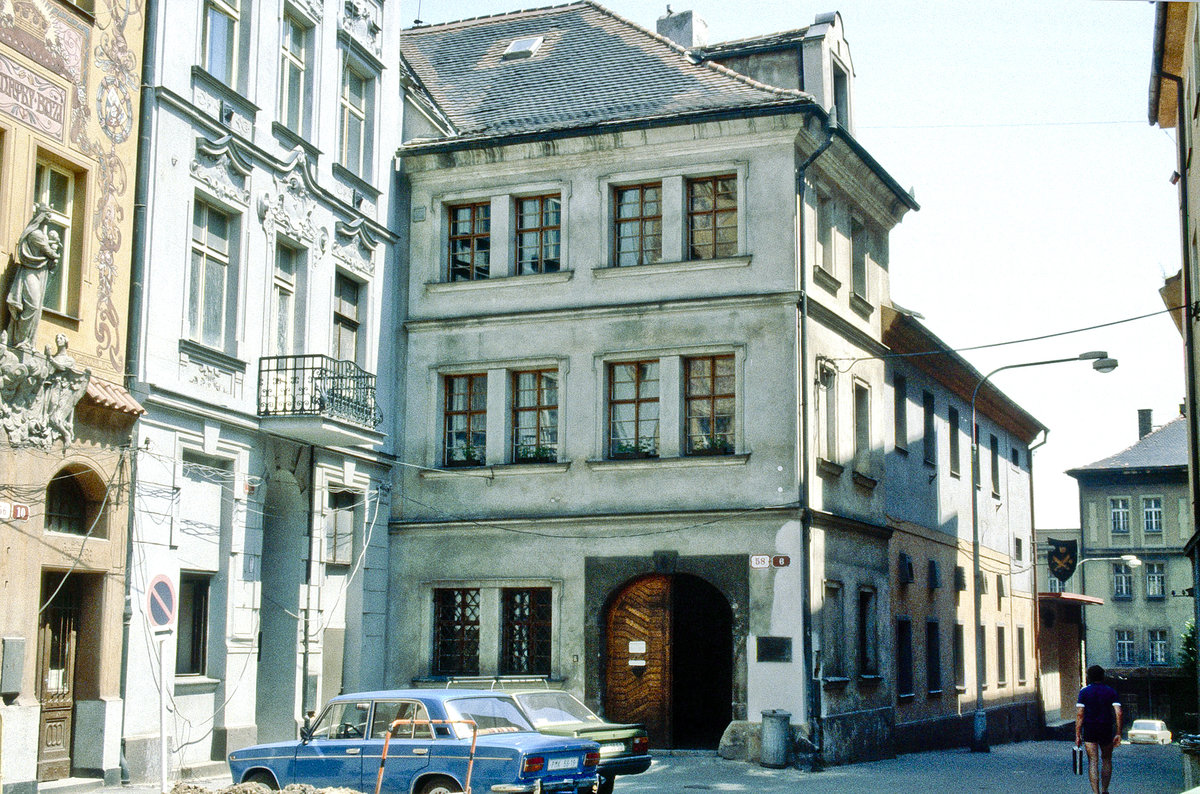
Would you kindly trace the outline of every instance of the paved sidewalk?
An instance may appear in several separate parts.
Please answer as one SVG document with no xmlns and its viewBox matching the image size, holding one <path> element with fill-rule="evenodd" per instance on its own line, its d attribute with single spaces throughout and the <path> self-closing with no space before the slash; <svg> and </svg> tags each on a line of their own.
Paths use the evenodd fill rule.
<svg viewBox="0 0 1200 794">
<path fill-rule="evenodd" d="M 835 767 L 816 773 L 791 768 L 776 770 L 742 762 L 726 761 L 712 754 L 657 755 L 650 770 L 640 775 L 618 778 L 614 794 L 686 794 L 699 791 L 750 792 L 757 794 L 874 794 L 918 794 L 986 792 L 1084 794 L 1090 791 L 1086 778 L 1070 774 L 1070 742 L 1040 741 L 995 746 L 990 753 L 977 754 L 961 749 L 905 755 L 890 760 Z M 1183 789 L 1182 763 L 1179 746 L 1123 745 L 1114 752 L 1114 774 L 1111 794 L 1179 794 Z M 230 784 L 228 773 L 218 777 L 193 779 L 186 781 L 213 790 Z M 119 794 L 159 794 L 157 784 L 122 786 Z M 118 794 L 116 790 L 97 789 L 98 794 Z"/>
</svg>

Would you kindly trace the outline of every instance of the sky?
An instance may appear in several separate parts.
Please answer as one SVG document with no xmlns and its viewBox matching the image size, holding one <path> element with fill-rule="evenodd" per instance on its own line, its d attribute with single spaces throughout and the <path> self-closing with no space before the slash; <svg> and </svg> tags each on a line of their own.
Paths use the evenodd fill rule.
<svg viewBox="0 0 1200 794">
<path fill-rule="evenodd" d="M 1054 338 L 963 353 L 979 371 L 1104 349 L 1121 363 L 1112 374 L 1095 373 L 1085 361 L 998 372 L 994 384 L 1051 430 L 1034 454 L 1035 524 L 1040 529 L 1079 527 L 1078 486 L 1064 471 L 1114 454 L 1137 442 L 1137 409 L 1152 408 L 1156 427 L 1178 416 L 1184 393 L 1182 339 L 1166 313 L 1080 333 L 1067 332 L 1163 311 L 1158 289 L 1180 266 L 1177 189 L 1169 182 L 1175 167 L 1175 132 L 1148 125 L 1147 114 L 1155 5 L 1136 0 L 1024 0 L 999 3 L 919 0 L 671 0 L 673 11 L 691 10 L 708 24 L 710 43 L 805 27 L 821 12 L 840 11 L 853 62 L 855 136 L 900 184 L 913 189 L 921 210 L 908 213 L 889 238 L 892 301 L 924 315 L 926 325 L 948 345 L 964 348 L 1054 334 Z M 552 4 L 525 0 L 406 0 L 405 22 L 435 23 Z M 600 0 L 609 9 L 652 30 L 667 4 L 642 0 Z"/>
</svg>

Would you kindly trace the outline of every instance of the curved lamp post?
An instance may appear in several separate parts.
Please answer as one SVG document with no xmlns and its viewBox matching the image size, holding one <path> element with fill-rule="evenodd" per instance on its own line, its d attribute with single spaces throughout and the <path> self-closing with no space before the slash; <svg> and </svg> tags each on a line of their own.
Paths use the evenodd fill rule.
<svg viewBox="0 0 1200 794">
<path fill-rule="evenodd" d="M 987 736 L 987 715 L 984 707 L 983 684 L 986 673 L 986 660 L 980 650 L 982 645 L 979 634 L 982 617 L 982 602 L 980 590 L 982 575 L 980 553 L 980 537 L 978 511 L 978 493 L 980 486 L 978 438 L 976 404 L 979 391 L 995 374 L 1006 370 L 1079 361 L 1091 361 L 1093 369 L 1102 373 L 1112 372 L 1119 365 L 1116 359 L 1109 358 L 1106 351 L 1090 351 L 1071 357 L 1012 364 L 996 368 L 979 380 L 974 389 L 971 400 L 971 423 L 972 505 L 973 593 L 976 675 L 976 709 L 974 715 L 974 728 L 971 748 L 972 752 L 987 752 L 989 748 Z"/>
</svg>

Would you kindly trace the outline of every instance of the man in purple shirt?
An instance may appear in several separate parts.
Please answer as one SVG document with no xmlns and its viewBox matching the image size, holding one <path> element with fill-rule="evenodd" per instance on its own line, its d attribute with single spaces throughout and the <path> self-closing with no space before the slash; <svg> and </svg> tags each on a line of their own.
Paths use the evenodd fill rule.
<svg viewBox="0 0 1200 794">
<path fill-rule="evenodd" d="M 1089 761 L 1089 779 L 1094 794 L 1107 794 L 1112 772 L 1112 750 L 1121 743 L 1122 721 L 1122 712 L 1117 693 L 1113 688 L 1104 683 L 1105 672 L 1098 664 L 1088 668 L 1086 675 L 1087 686 L 1081 689 L 1077 698 L 1075 726 L 1075 744 L 1085 748 Z"/>
</svg>

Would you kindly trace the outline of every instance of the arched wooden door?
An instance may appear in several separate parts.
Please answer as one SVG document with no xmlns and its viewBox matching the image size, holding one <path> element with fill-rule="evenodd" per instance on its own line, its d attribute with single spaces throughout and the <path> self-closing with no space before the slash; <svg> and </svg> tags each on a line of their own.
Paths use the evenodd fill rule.
<svg viewBox="0 0 1200 794">
<path fill-rule="evenodd" d="M 75 700 L 75 671 L 80 623 L 80 599 L 78 591 L 78 578 L 67 578 L 61 573 L 44 573 L 41 599 L 50 601 L 39 618 L 38 649 L 39 674 L 37 692 L 40 703 L 40 736 L 38 756 L 38 780 L 45 782 L 69 777 L 72 769 L 73 711 Z"/>
<path fill-rule="evenodd" d="M 715 748 L 731 717 L 733 653 L 732 612 L 726 598 L 714 587 L 698 577 L 683 575 L 651 575 L 631 581 L 611 599 L 606 616 L 605 709 L 607 719 L 618 722 L 640 722 L 646 725 L 652 747 Z"/>
</svg>

